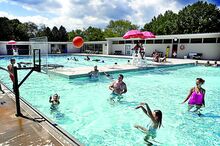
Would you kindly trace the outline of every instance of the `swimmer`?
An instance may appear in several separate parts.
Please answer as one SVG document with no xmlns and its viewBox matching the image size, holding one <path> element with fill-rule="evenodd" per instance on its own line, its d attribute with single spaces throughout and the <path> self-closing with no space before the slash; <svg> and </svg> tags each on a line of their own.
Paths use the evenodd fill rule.
<svg viewBox="0 0 220 146">
<path fill-rule="evenodd" d="M 207 63 L 205 65 L 206 67 L 211 66 L 210 62 L 208 60 Z"/>
<path fill-rule="evenodd" d="M 87 57 L 83 59 L 85 60 L 88 61 L 90 60 L 89 56 L 85 56 Z"/>
<path fill-rule="evenodd" d="M 106 77 L 113 80 L 115 78 L 113 76 L 105 72 L 103 73 L 107 76 Z"/>
<path fill-rule="evenodd" d="M 214 67 L 217 67 L 218 65 L 216 60 L 212 66 Z"/>
<path fill-rule="evenodd" d="M 114 100 L 115 97 L 120 97 L 121 100 L 121 95 L 126 93 L 127 91 L 127 87 L 125 83 L 123 81 L 124 76 L 121 74 L 120 75 L 119 73 L 118 80 L 113 82 L 109 87 L 109 88 L 112 92 L 111 94 L 111 98 L 109 99 Z"/>
<path fill-rule="evenodd" d="M 94 70 L 88 73 L 91 79 L 92 78 L 98 78 L 99 76 L 99 71 L 97 67 L 98 66 L 94 66 Z"/>
<path fill-rule="evenodd" d="M 141 108 L 146 115 L 151 119 L 151 123 L 147 125 L 147 128 L 137 125 L 133 126 L 142 132 L 146 134 L 145 138 L 144 139 L 145 142 L 150 143 L 148 140 L 156 138 L 156 130 L 161 127 L 162 123 L 162 112 L 159 110 L 154 110 L 153 113 L 147 103 L 139 103 L 141 104 L 134 109 L 138 109 Z M 145 106 L 147 107 L 144 107 Z"/>
<path fill-rule="evenodd" d="M 195 61 L 194 65 L 197 66 L 198 65 L 198 61 Z"/>
<path fill-rule="evenodd" d="M 99 59 L 94 59 L 92 61 L 100 62 L 99 61 L 101 60 Z"/>
<path fill-rule="evenodd" d="M 184 101 L 181 103 L 184 104 L 189 98 L 188 107 L 188 111 L 189 111 L 195 106 L 196 108 L 197 109 L 192 112 L 196 112 L 203 106 L 205 106 L 205 91 L 206 93 L 205 89 L 204 89 L 201 87 L 204 83 L 206 81 L 201 78 L 197 78 L 196 81 L 196 86 L 190 89 L 190 91 L 188 95 Z"/>
<path fill-rule="evenodd" d="M 76 61 L 80 61 L 78 59 L 74 57 L 73 60 Z"/>
<path fill-rule="evenodd" d="M 60 100 L 60 96 L 57 94 L 52 95 L 54 96 L 50 96 L 49 101 L 49 103 L 52 103 L 52 105 L 59 105 L 60 103 L 59 98 Z"/>
<path fill-rule="evenodd" d="M 14 81 L 14 68 L 16 61 L 16 60 L 12 58 L 11 60 L 10 58 L 10 63 L 12 63 L 8 65 L 7 68 L 10 74 L 10 78 L 13 83 Z"/>
<path fill-rule="evenodd" d="M 131 65 L 130 60 L 127 60 L 127 64 L 130 65 Z"/>
</svg>

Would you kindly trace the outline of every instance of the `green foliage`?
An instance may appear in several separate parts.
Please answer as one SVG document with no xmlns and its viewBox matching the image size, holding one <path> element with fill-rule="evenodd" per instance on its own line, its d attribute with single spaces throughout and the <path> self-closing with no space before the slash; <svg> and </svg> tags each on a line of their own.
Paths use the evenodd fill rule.
<svg viewBox="0 0 220 146">
<path fill-rule="evenodd" d="M 77 29 L 75 30 L 70 31 L 72 32 L 68 32 L 68 40 L 71 41 L 72 41 L 74 37 L 78 36 L 82 36 L 80 37 L 85 38 L 84 30 Z"/>
<path fill-rule="evenodd" d="M 220 32 L 220 10 L 214 5 L 213 4 L 201 1 L 199 1 L 195 3 L 184 8 L 182 9 L 184 10 L 179 11 L 178 18 L 178 32 L 181 33 L 203 33 L 216 32 Z"/>
<path fill-rule="evenodd" d="M 159 17 L 154 17 L 150 23 L 146 23 L 144 26 L 143 31 L 149 31 L 153 32 L 158 35 L 164 35 L 173 34 L 177 33 L 177 19 L 178 15 L 169 10 L 164 13 L 164 15 L 160 14 L 160 15 L 157 16 Z"/>
<path fill-rule="evenodd" d="M 128 31 L 134 29 L 138 29 L 138 26 L 131 23 L 130 21 L 126 20 L 117 20 L 115 21 L 111 20 L 107 26 L 104 32 L 106 38 L 107 37 L 121 37 Z"/>
<path fill-rule="evenodd" d="M 99 41 L 106 40 L 104 38 L 104 34 L 100 28 L 91 27 L 91 26 L 87 28 L 84 33 L 85 35 L 85 36 L 84 40 L 87 41 Z"/>
</svg>

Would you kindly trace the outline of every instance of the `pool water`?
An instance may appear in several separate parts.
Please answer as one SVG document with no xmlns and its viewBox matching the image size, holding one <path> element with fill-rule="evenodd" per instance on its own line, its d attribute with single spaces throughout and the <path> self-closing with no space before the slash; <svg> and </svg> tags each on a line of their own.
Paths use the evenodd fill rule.
<svg viewBox="0 0 220 146">
<path fill-rule="evenodd" d="M 82 143 L 89 146 L 101 146 L 105 145 L 118 146 L 140 146 L 145 145 L 143 139 L 145 135 L 141 132 L 134 128 L 135 124 L 146 126 L 151 120 L 143 113 L 141 109 L 135 110 L 134 108 L 141 102 L 147 102 L 152 109 L 160 109 L 163 113 L 163 126 L 157 130 L 157 137 L 154 139 L 164 145 L 194 145 L 198 146 L 211 145 L 220 145 L 220 93 L 220 68 L 184 65 L 185 66 L 158 68 L 134 72 L 122 73 L 125 77 L 124 80 L 128 87 L 128 91 L 120 102 L 113 103 L 109 102 L 110 93 L 108 86 L 112 81 L 103 76 L 97 81 L 93 81 L 86 77 L 74 79 L 68 79 L 34 72 L 20 88 L 21 96 L 29 102 L 35 107 L 75 137 Z M 205 83 L 203 86 L 206 90 L 206 106 L 201 113 L 204 114 L 201 116 L 187 112 L 187 104 L 180 104 L 186 97 L 191 87 L 195 86 L 195 78 L 200 77 L 205 78 Z M 61 96 L 59 108 L 55 110 L 50 110 L 49 96 L 57 92 Z M 12 86 L 9 80 L 7 73 L 0 71 L 0 76 L 4 83 L 10 87 Z M 21 79 L 27 71 L 20 71 L 19 76 Z M 118 74 L 113 74 L 116 79 Z"/>
<path fill-rule="evenodd" d="M 117 61 L 117 64 L 121 65 L 122 64 L 127 64 L 127 61 L 131 59 L 121 58 L 106 57 L 96 56 L 90 56 L 90 60 L 91 58 L 90 62 L 83 59 L 87 57 L 85 56 L 67 55 L 48 55 L 50 56 L 43 55 L 41 59 L 42 61 L 42 65 L 47 64 L 57 64 L 62 65 L 65 67 L 78 67 L 89 66 L 93 66 L 98 65 L 96 66 L 114 65 Z M 12 57 L 15 58 L 17 63 L 20 62 L 32 62 L 33 58 L 31 57 L 26 56 L 22 57 Z M 8 64 L 11 57 L 3 57 L 5 58 L 0 57 L 0 66 L 3 67 L 3 66 Z M 80 61 L 74 61 L 73 59 L 74 57 Z M 101 60 L 99 61 L 91 61 L 97 59 Z M 103 60 L 104 62 L 104 63 L 102 62 Z M 69 57 L 69 61 L 68 59 Z"/>
</svg>

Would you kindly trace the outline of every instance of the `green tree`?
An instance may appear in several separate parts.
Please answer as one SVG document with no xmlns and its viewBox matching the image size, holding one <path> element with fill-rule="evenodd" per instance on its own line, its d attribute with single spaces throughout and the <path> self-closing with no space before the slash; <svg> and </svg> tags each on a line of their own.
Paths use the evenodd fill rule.
<svg viewBox="0 0 220 146">
<path fill-rule="evenodd" d="M 177 21 L 178 15 L 169 10 L 164 13 L 164 15 L 161 14 L 156 17 L 153 18 L 150 23 L 146 23 L 144 26 L 143 31 L 150 31 L 158 35 L 163 35 L 174 34 L 178 33 L 177 26 Z"/>
<path fill-rule="evenodd" d="M 111 20 L 107 26 L 104 32 L 104 36 L 107 37 L 121 37 L 128 31 L 134 29 L 138 29 L 138 26 L 131 23 L 130 21 L 126 20 L 117 20 L 115 21 Z"/>
<path fill-rule="evenodd" d="M 59 41 L 60 37 L 59 38 L 59 34 L 60 36 L 59 31 L 58 29 L 55 25 L 52 30 L 52 41 Z"/>
<path fill-rule="evenodd" d="M 201 33 L 216 32 L 220 32 L 220 10 L 213 4 L 201 1 L 199 1 L 195 3 L 184 8 L 182 9 L 184 10 L 179 11 L 178 23 L 178 29 L 179 33 Z"/>
<path fill-rule="evenodd" d="M 72 41 L 74 37 L 78 36 L 82 36 L 80 37 L 85 38 L 85 35 L 84 30 L 78 29 L 74 30 L 70 31 L 72 32 L 68 32 L 68 40 L 71 41 Z"/>
<path fill-rule="evenodd" d="M 59 29 L 59 41 L 63 42 L 68 41 L 68 35 L 66 30 L 64 26 L 63 28 L 62 24 Z"/>
<path fill-rule="evenodd" d="M 36 35 L 38 31 L 38 27 L 35 23 L 31 22 L 27 22 L 25 23 L 24 24 L 24 25 L 26 29 L 27 30 L 25 30 L 28 35 L 28 38 L 32 38 L 37 36 Z"/>
<path fill-rule="evenodd" d="M 11 35 L 13 31 L 11 26 L 10 23 L 9 19 L 5 17 L 0 17 L 0 40 L 3 41 L 7 41 L 11 39 L 14 39 L 10 37 L 12 36 Z"/>
<path fill-rule="evenodd" d="M 84 40 L 87 41 L 99 41 L 106 40 L 104 38 L 104 34 L 102 30 L 100 28 L 90 27 L 92 26 L 89 27 L 84 31 L 85 35 Z"/>
</svg>

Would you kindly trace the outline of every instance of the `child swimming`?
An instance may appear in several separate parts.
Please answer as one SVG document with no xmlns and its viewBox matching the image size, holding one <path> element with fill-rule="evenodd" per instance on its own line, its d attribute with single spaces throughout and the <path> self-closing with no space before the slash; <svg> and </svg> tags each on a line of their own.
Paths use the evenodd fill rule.
<svg viewBox="0 0 220 146">
<path fill-rule="evenodd" d="M 145 142 L 150 143 L 148 140 L 153 139 L 156 137 L 156 130 L 161 127 L 162 123 L 162 112 L 159 110 L 154 110 L 153 113 L 147 103 L 139 103 L 141 104 L 134 109 L 138 109 L 141 108 L 146 115 L 150 118 L 152 122 L 151 123 L 147 125 L 147 128 L 137 125 L 133 126 L 138 129 L 142 132 L 146 134 L 145 138 L 144 139 Z M 146 108 L 144 106 L 145 104 Z"/>
<path fill-rule="evenodd" d="M 206 81 L 201 78 L 197 78 L 196 81 L 196 86 L 190 89 L 190 91 L 188 95 L 184 101 L 181 103 L 184 104 L 189 98 L 188 107 L 188 111 L 189 111 L 195 106 L 196 108 L 197 109 L 192 112 L 196 112 L 203 106 L 205 106 L 205 99 L 204 101 L 205 95 L 205 89 L 204 89 L 201 87 L 204 83 Z"/>
<path fill-rule="evenodd" d="M 51 103 L 53 104 L 51 105 L 59 105 L 60 103 L 59 98 L 61 97 L 57 94 L 52 95 L 54 96 L 50 96 L 49 101 Z"/>
</svg>

